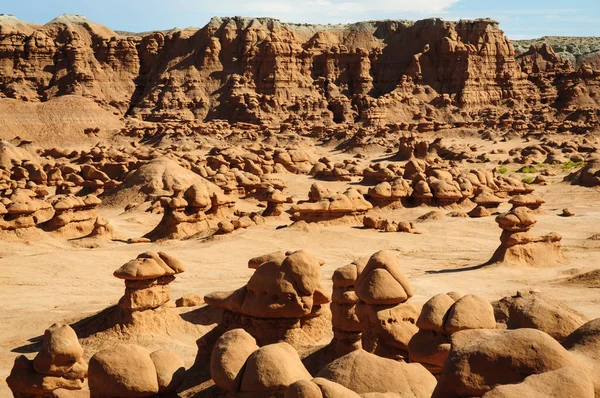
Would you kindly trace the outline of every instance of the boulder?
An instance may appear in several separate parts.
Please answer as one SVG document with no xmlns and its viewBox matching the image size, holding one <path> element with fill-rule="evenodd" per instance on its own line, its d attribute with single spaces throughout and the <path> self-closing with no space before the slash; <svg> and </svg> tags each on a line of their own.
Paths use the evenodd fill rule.
<svg viewBox="0 0 600 398">
<path fill-rule="evenodd" d="M 321 370 L 317 376 L 339 384 L 346 388 L 359 394 L 380 392 L 381 393 L 395 393 L 403 397 L 426 398 L 430 397 L 436 385 L 435 377 L 419 364 L 400 362 L 380 357 L 362 350 L 356 350 L 330 363 Z"/>
<path fill-rule="evenodd" d="M 532 291 L 530 292 L 519 292 L 514 296 L 509 296 L 493 303 L 496 320 L 500 323 L 506 324 L 508 329 L 531 328 L 540 330 L 545 332 L 557 340 L 562 341 L 570 334 L 589 320 L 586 316 L 576 311 L 563 302 L 554 300 L 539 292 Z"/>
<path fill-rule="evenodd" d="M 159 387 L 156 368 L 150 355 L 145 348 L 135 345 L 118 344 L 99 351 L 89 361 L 89 382 L 90 394 L 92 398 L 115 397 L 129 398 L 140 397 L 149 397 L 159 392 Z"/>
<path fill-rule="evenodd" d="M 178 387 L 182 384 L 185 374 L 185 365 L 183 359 L 175 352 L 169 349 L 164 348 L 153 352 L 149 355 L 155 366 L 158 381 L 159 393 L 167 393 L 176 391 Z"/>
<path fill-rule="evenodd" d="M 291 384 L 299 380 L 309 380 L 313 379 L 302 363 L 295 349 L 287 343 L 283 342 L 261 347 L 249 356 L 242 377 L 240 391 L 247 392 L 284 391 Z"/>
<path fill-rule="evenodd" d="M 451 352 L 445 364 L 432 398 L 481 396 L 498 385 L 521 383 L 527 376 L 556 370 L 566 366 L 583 367 L 582 363 L 555 340 L 544 332 L 533 329 L 519 329 L 509 331 L 487 330 L 467 330 L 454 333 L 451 338 Z"/>
<path fill-rule="evenodd" d="M 212 350 L 210 362 L 210 367 L 211 377 L 217 386 L 227 391 L 234 392 L 239 391 L 242 379 L 244 367 L 248 358 L 254 352 L 259 348 L 254 338 L 242 329 L 235 329 L 225 332 L 217 341 Z"/>
<path fill-rule="evenodd" d="M 563 398 L 561 397 L 580 398 L 594 398 L 595 396 L 593 383 L 588 374 L 580 369 L 569 367 L 564 367 L 553 371 L 529 376 L 522 382 L 517 384 L 499 385 L 483 395 L 483 398 L 509 398 L 532 397 Z"/>
</svg>

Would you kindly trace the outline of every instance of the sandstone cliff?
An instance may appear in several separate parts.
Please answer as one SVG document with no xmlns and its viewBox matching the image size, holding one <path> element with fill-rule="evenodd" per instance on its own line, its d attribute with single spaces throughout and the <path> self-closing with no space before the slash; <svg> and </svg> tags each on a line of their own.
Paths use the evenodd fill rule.
<svg viewBox="0 0 600 398">
<path fill-rule="evenodd" d="M 149 33 L 142 36 L 124 36 L 79 16 L 63 15 L 43 26 L 22 22 L 11 16 L 0 16 L 0 109 L 3 97 L 23 102 L 46 102 L 65 95 L 85 97 L 94 101 L 112 117 L 136 117 L 148 121 L 204 121 L 222 119 L 230 122 L 275 123 L 294 120 L 315 121 L 322 123 L 360 122 L 366 124 L 395 123 L 417 123 L 421 130 L 469 124 L 481 124 L 482 115 L 491 120 L 490 108 L 504 109 L 510 113 L 519 108 L 529 114 L 539 106 L 547 123 L 566 119 L 564 110 L 574 105 L 592 108 L 600 104 L 598 81 L 599 72 L 585 65 L 576 71 L 548 47 L 534 48 L 516 58 L 514 48 L 495 22 L 487 19 L 453 22 L 431 19 L 414 22 L 402 21 L 378 21 L 328 26 L 287 24 L 274 19 L 214 18 L 203 28 Z M 507 125 L 497 121 L 494 126 Z"/>
</svg>

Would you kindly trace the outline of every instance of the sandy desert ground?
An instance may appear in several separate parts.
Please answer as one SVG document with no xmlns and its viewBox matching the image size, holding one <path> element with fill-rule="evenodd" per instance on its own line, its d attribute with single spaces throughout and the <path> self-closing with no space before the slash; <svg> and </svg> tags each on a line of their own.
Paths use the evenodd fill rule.
<svg viewBox="0 0 600 398">
<path fill-rule="evenodd" d="M 204 239 L 170 240 L 160 242 L 131 244 L 121 241 L 70 239 L 35 231 L 19 236 L 4 235 L 0 245 L 1 354 L 0 366 L 1 394 L 8 395 L 9 391 L 4 381 L 10 371 L 15 356 L 21 353 L 31 355 L 39 349 L 40 333 L 54 323 L 66 320 L 76 321 L 89 317 L 117 303 L 123 292 L 123 283 L 111 275 L 115 269 L 143 251 L 163 251 L 174 255 L 188 267 L 172 285 L 173 300 L 189 292 L 202 295 L 221 290 L 233 290 L 245 284 L 253 271 L 247 268 L 248 259 L 268 252 L 304 249 L 324 260 L 322 282 L 329 290 L 333 271 L 339 267 L 383 249 L 390 250 L 399 257 L 403 270 L 416 290 L 415 301 L 422 303 L 440 292 L 453 291 L 475 294 L 493 301 L 520 291 L 538 290 L 554 299 L 561 300 L 592 319 L 600 316 L 600 295 L 598 274 L 581 281 L 569 280 L 574 276 L 597 270 L 600 257 L 600 240 L 589 240 L 600 232 L 600 189 L 574 186 L 560 180 L 566 172 L 555 166 L 558 174 L 548 186 L 536 187 L 535 192 L 547 200 L 537 217 L 536 234 L 558 231 L 562 236 L 563 263 L 553 266 L 485 265 L 498 245 L 500 231 L 493 217 L 469 218 L 443 216 L 440 220 L 427 220 L 415 223 L 417 234 L 387 233 L 348 223 L 337 225 L 293 223 L 287 214 L 269 219 L 266 224 Z M 110 221 L 118 235 L 125 238 L 141 236 L 149 231 L 160 221 L 161 215 L 137 211 L 123 212 L 120 208 L 103 207 L 97 212 Z M 453 210 L 469 210 L 458 206 L 439 207 L 421 206 L 391 210 L 377 210 L 378 215 L 398 220 L 413 220 L 432 211 L 444 215 Z M 197 352 L 195 340 L 215 324 L 218 318 L 213 313 L 197 335 L 177 335 L 170 341 L 191 367 Z M 303 198 L 315 180 L 309 176 L 282 174 L 293 197 Z M 344 190 L 350 182 L 319 182 L 335 191 Z M 144 344 L 150 348 L 159 348 L 163 341 L 154 342 L 151 336 Z M 568 207 L 574 211 L 574 217 L 560 217 L 562 209 Z M 497 211 L 502 212 L 511 209 L 505 202 Z M 326 153 L 344 157 L 334 150 Z M 374 154 L 372 158 L 377 159 L 386 154 Z M 248 209 L 256 208 L 256 204 L 248 203 Z M 508 165 L 509 169 L 516 169 L 519 165 Z M 183 317 L 188 310 L 179 310 Z"/>
</svg>

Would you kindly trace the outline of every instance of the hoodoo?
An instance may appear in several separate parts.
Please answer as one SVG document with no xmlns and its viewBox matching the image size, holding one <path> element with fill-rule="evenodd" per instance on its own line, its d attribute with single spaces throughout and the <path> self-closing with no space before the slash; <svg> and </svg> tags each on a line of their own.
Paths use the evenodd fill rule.
<svg viewBox="0 0 600 398">
<path fill-rule="evenodd" d="M 419 330 L 415 324 L 419 315 L 419 308 L 408 300 L 414 295 L 414 291 L 407 278 L 402 274 L 399 261 L 392 253 L 385 251 L 380 251 L 371 256 L 364 268 L 358 275 L 355 284 L 355 291 L 359 301 L 356 305 L 356 313 L 360 322 L 360 327 L 362 334 L 362 345 L 364 349 L 380 356 L 400 360 L 408 358 L 408 344 L 412 337 Z"/>
<path fill-rule="evenodd" d="M 301 250 L 296 252 L 286 253 L 277 252 L 264 255 L 249 262 L 250 268 L 256 269 L 246 285 L 232 292 L 217 292 L 206 295 L 205 300 L 209 306 L 223 309 L 223 315 L 218 328 L 224 332 L 231 329 L 241 327 L 253 336 L 261 345 L 286 341 L 296 347 L 317 342 L 323 335 L 323 331 L 318 328 L 310 328 L 311 324 L 319 321 L 324 315 L 322 306 L 330 301 L 329 294 L 321 284 L 321 262 L 305 251 Z"/>
<path fill-rule="evenodd" d="M 128 312 L 133 312 L 149 310 L 158 308 L 164 305 L 170 301 L 170 288 L 169 284 L 175 279 L 175 275 L 184 272 L 184 268 L 183 264 L 168 254 L 161 252 L 147 252 L 141 254 L 135 259 L 128 262 L 114 272 L 114 276 L 125 281 L 126 288 L 124 296 L 119 301 L 119 307 Z"/>
<path fill-rule="evenodd" d="M 547 235 L 536 237 L 528 232 L 536 223 L 534 212 L 526 206 L 513 208 L 510 212 L 502 214 L 496 217 L 496 221 L 502 230 L 501 239 L 501 244 L 492 257 L 489 263 L 498 263 L 510 265 L 520 265 L 542 267 L 550 266 L 554 265 L 562 259 L 562 255 L 560 251 L 560 242 L 562 238 L 559 234 L 553 232 Z"/>
</svg>

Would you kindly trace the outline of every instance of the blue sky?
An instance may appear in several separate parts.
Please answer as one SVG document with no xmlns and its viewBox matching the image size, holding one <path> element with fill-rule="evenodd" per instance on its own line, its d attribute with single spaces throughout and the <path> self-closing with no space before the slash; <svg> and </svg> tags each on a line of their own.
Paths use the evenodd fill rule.
<svg viewBox="0 0 600 398">
<path fill-rule="evenodd" d="M 380 0 L 297 0 L 142 0 L 1 0 L 0 13 L 14 14 L 21 20 L 38 23 L 45 23 L 62 13 L 81 14 L 96 22 L 104 24 L 115 30 L 142 31 L 168 29 L 175 27 L 204 26 L 212 16 L 268 16 L 291 22 L 326 23 L 341 23 L 375 19 L 417 19 L 435 16 L 450 20 L 489 17 L 500 21 L 501 27 L 509 37 L 515 39 L 540 37 L 546 35 L 581 36 L 600 36 L 600 0 L 576 0 L 568 1 L 546 0 Z"/>
</svg>

